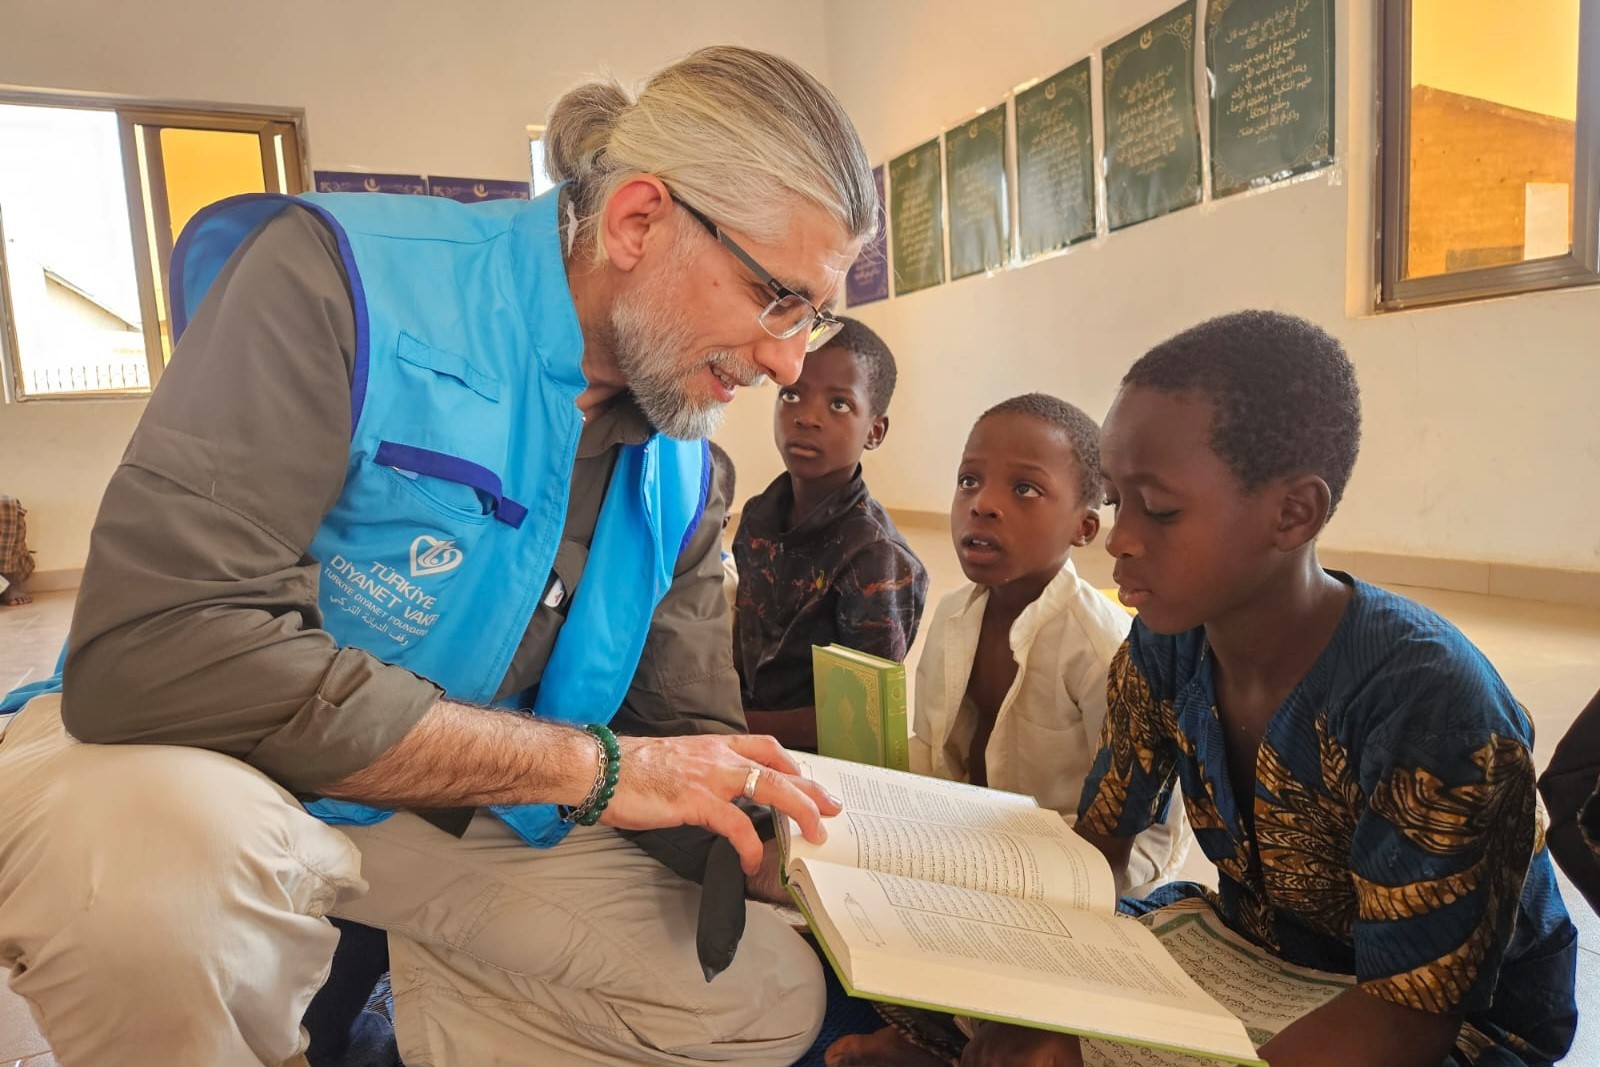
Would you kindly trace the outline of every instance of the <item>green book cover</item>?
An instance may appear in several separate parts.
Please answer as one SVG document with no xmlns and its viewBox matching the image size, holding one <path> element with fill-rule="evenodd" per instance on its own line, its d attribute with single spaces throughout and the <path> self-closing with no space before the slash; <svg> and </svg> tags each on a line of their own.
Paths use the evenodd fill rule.
<svg viewBox="0 0 1600 1067">
<path fill-rule="evenodd" d="M 909 770 L 909 732 L 907 718 L 907 690 L 904 665 L 837 645 L 813 647 L 813 671 L 819 754 L 830 757 L 899 770 Z"/>
</svg>

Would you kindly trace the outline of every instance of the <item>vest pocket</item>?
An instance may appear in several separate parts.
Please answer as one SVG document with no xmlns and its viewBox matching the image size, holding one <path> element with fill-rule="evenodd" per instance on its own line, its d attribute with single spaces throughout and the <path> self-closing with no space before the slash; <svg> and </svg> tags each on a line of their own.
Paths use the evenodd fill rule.
<svg viewBox="0 0 1600 1067">
<path fill-rule="evenodd" d="M 396 344 L 393 382 L 380 394 L 367 398 L 375 419 L 371 424 L 373 436 L 473 463 L 498 475 L 504 473 L 509 453 L 511 410 L 501 400 L 500 380 L 476 368 L 466 357 L 428 346 L 403 333 Z"/>
<path fill-rule="evenodd" d="M 374 463 L 386 469 L 432 503 L 444 509 L 453 517 L 479 522 L 492 518 L 514 528 L 520 528 L 527 515 L 526 507 L 504 495 L 500 476 L 486 467 L 460 456 L 390 441 L 381 441 L 373 459 Z"/>
<path fill-rule="evenodd" d="M 434 631 L 444 613 L 468 603 L 485 588 L 485 569 L 478 565 L 480 552 L 493 551 L 496 522 L 474 489 L 424 475 L 410 477 L 368 455 L 349 472 L 344 492 L 313 543 L 313 553 L 321 564 L 319 599 L 327 629 L 343 644 L 358 644 L 380 658 L 431 677 L 427 661 L 410 660 L 411 648 Z"/>
<path fill-rule="evenodd" d="M 518 502 L 507 498 L 501 480 L 509 448 L 508 412 L 501 402 L 501 381 L 476 367 L 467 357 L 432 346 L 402 331 L 395 344 L 397 385 L 390 395 L 391 407 L 379 430 L 387 439 L 379 439 L 370 459 L 380 476 L 449 519 L 480 523 L 493 519 L 517 528 L 527 512 Z"/>
<path fill-rule="evenodd" d="M 451 378 L 486 400 L 497 403 L 501 397 L 499 380 L 475 367 L 466 357 L 428 345 L 406 333 L 401 332 L 397 342 L 396 355 L 402 362 Z"/>
</svg>

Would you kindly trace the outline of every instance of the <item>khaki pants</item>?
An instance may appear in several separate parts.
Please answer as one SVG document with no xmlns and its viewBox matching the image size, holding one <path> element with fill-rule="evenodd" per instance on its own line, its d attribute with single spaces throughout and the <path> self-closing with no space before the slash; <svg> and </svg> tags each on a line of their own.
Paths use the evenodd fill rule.
<svg viewBox="0 0 1600 1067">
<path fill-rule="evenodd" d="M 579 829 L 553 851 L 528 848 L 492 817 L 480 816 L 460 841 L 405 813 L 372 827 L 332 828 L 319 822 L 269 779 L 229 756 L 180 747 L 83 745 L 64 735 L 55 695 L 30 702 L 0 739 L 0 958 L 64 1067 L 273 1067 L 296 1060 L 304 1044 L 298 1020 L 326 976 L 337 933 L 322 916 L 332 913 L 389 930 L 399 1045 L 408 1067 L 597 1064 L 788 1064 L 805 1052 L 820 1026 L 824 1000 L 818 963 L 809 948 L 766 908 L 752 906 L 736 963 L 711 983 L 704 981 L 693 947 L 699 888 L 677 878 L 607 828 Z"/>
</svg>

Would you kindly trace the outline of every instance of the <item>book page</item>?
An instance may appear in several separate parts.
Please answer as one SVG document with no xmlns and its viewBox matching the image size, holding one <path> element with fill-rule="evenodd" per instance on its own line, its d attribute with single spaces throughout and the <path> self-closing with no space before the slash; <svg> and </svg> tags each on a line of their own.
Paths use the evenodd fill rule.
<svg viewBox="0 0 1600 1067">
<path fill-rule="evenodd" d="M 1148 929 L 1131 919 L 1092 914 L 1036 900 L 1023 900 L 818 862 L 807 865 L 794 876 L 797 893 L 852 993 L 951 1012 L 1151 1043 L 1254 1063 L 1253 1047 L 1242 1025 L 1183 972 Z"/>
<path fill-rule="evenodd" d="M 1198 985 L 1241 1020 L 1257 1048 L 1298 1019 L 1326 1003 L 1354 984 L 1354 978 L 1300 967 L 1281 961 L 1229 931 L 1204 900 L 1186 900 L 1162 909 L 1140 919 Z M 1148 1048 L 1132 1048 L 1091 1040 L 1083 1043 L 1084 1067 L 1198 1067 L 1206 1061 L 1196 1057 Z"/>
<path fill-rule="evenodd" d="M 788 825 L 784 844 L 791 871 L 797 863 L 819 861 L 1028 900 L 1047 901 L 1066 907 L 1110 913 L 1115 906 L 1115 887 L 1108 865 L 1096 849 L 1072 831 L 1059 816 L 1025 796 L 807 755 L 800 760 L 805 773 L 827 787 L 844 805 L 841 815 L 827 822 L 828 842 L 812 846 Z"/>
</svg>

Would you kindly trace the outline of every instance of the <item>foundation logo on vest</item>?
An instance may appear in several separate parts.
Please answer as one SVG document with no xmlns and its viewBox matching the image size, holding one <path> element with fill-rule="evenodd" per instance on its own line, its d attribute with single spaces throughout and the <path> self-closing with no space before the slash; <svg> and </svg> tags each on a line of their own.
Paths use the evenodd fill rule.
<svg viewBox="0 0 1600 1067">
<path fill-rule="evenodd" d="M 452 540 L 440 540 L 428 535 L 421 535 L 412 542 L 410 553 L 410 568 L 412 577 L 418 578 L 447 572 L 459 566 L 465 556 Z"/>
</svg>

